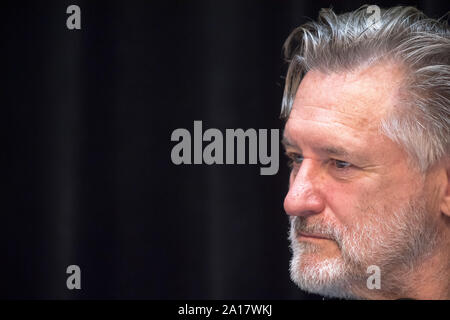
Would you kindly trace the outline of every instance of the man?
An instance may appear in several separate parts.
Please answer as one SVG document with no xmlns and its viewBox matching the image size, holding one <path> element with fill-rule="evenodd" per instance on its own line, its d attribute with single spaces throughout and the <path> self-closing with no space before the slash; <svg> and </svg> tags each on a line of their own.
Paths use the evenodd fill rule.
<svg viewBox="0 0 450 320">
<path fill-rule="evenodd" d="M 318 22 L 310 22 L 293 31 L 284 47 L 289 66 L 282 106 L 282 115 L 286 120 L 283 143 L 291 164 L 289 187 L 283 207 L 291 220 L 290 238 L 293 255 L 290 266 L 292 280 L 303 290 L 330 297 L 373 299 L 450 299 L 450 32 L 446 23 L 426 18 L 423 13 L 412 7 L 396 7 L 381 11 L 378 19 L 372 19 L 366 6 L 353 12 L 337 15 L 331 10 L 321 9 Z"/>
</svg>

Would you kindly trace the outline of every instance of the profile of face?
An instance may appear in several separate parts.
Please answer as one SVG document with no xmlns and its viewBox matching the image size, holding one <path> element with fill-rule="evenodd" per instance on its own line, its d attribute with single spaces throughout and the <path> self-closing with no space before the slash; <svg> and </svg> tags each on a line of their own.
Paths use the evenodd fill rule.
<svg viewBox="0 0 450 320">
<path fill-rule="evenodd" d="M 290 268 L 292 280 L 304 290 L 327 296 L 347 298 L 363 298 L 371 296 L 402 297 L 409 288 L 409 284 L 403 282 L 403 276 L 435 254 L 442 230 L 439 198 L 442 192 L 438 187 L 444 178 L 439 170 L 425 175 L 415 168 L 405 150 L 380 132 L 380 121 L 389 115 L 398 104 L 403 71 L 392 64 L 379 64 L 350 72 L 328 73 L 312 70 L 307 73 L 299 85 L 289 117 L 285 125 L 283 142 L 291 167 L 288 192 L 283 205 L 290 219 L 290 238 L 292 253 Z M 367 286 L 368 266 L 378 266 L 381 272 L 381 291 L 368 290 Z"/>
</svg>

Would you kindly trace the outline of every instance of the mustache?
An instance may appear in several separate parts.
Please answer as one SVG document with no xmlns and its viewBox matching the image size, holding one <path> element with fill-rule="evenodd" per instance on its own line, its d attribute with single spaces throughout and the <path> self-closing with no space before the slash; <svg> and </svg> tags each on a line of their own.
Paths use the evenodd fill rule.
<svg viewBox="0 0 450 320">
<path fill-rule="evenodd" d="M 319 235 L 329 238 L 335 241 L 339 244 L 342 242 L 343 236 L 342 231 L 337 228 L 334 224 L 330 222 L 326 222 L 322 220 L 318 220 L 313 222 L 308 220 L 308 218 L 300 216 L 293 216 L 295 217 L 290 217 L 291 229 L 294 234 L 290 235 L 297 237 L 301 233 L 307 233 Z"/>
</svg>

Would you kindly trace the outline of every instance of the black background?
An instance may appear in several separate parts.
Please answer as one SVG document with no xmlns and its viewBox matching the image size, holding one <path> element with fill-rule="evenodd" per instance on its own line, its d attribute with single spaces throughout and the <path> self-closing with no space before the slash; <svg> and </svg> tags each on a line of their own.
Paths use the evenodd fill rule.
<svg viewBox="0 0 450 320">
<path fill-rule="evenodd" d="M 314 299 L 321 297 L 303 294 L 289 279 L 288 221 L 282 206 L 287 187 L 288 171 L 280 149 L 280 170 L 276 176 L 259 176 L 259 165 L 173 165 L 170 158 L 172 130 L 186 128 L 193 133 L 193 120 L 203 120 L 203 128 L 282 129 L 283 123 L 278 118 L 286 68 L 280 47 L 293 28 L 317 16 L 319 8 L 332 6 L 338 12 L 353 10 L 366 2 L 360 1 L 73 1 L 2 2 L 2 108 L 6 144 L 1 156 L 7 161 L 2 171 L 6 187 L 1 207 L 1 297 L 11 299 Z M 380 7 L 401 4 L 414 4 L 434 18 L 441 16 L 449 10 L 447 1 L 377 1 Z M 66 267 L 72 264 L 80 265 L 82 272 L 82 289 L 71 291 L 66 288 Z M 71 4 L 80 5 L 82 30 L 66 29 L 66 8 Z"/>
</svg>

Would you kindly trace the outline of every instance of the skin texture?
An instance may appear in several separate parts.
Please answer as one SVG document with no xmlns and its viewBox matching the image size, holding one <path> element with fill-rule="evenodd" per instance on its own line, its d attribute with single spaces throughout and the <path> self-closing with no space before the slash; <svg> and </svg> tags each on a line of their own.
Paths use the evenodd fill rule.
<svg viewBox="0 0 450 320">
<path fill-rule="evenodd" d="M 384 63 L 349 72 L 325 74 L 314 70 L 308 72 L 300 84 L 288 119 L 285 126 L 283 141 L 287 156 L 292 160 L 292 169 L 289 181 L 289 190 L 284 202 L 285 211 L 289 216 L 302 218 L 306 225 L 332 225 L 344 234 L 357 230 L 354 225 L 367 227 L 391 249 L 371 247 L 362 240 L 357 249 L 361 251 L 361 260 L 355 272 L 359 272 L 360 278 L 350 278 L 350 296 L 359 298 L 394 299 L 400 298 L 433 299 L 450 299 L 450 219 L 449 162 L 446 158 L 424 174 L 411 165 L 407 153 L 398 145 L 379 132 L 380 120 L 387 116 L 397 106 L 403 73 L 395 64 Z M 413 265 L 406 265 L 395 259 L 395 255 L 408 255 L 406 248 L 394 245 L 394 232 L 398 237 L 397 242 L 410 239 L 406 233 L 401 237 L 402 229 L 390 228 L 395 210 L 414 204 L 423 202 L 425 217 L 417 222 L 410 222 L 411 230 L 435 233 L 436 244 L 425 249 L 426 253 L 415 259 Z M 294 267 L 301 273 L 328 259 L 343 259 L 342 247 L 332 236 L 327 239 L 302 237 L 296 232 L 294 241 L 305 244 L 309 249 L 302 256 L 302 263 Z M 381 290 L 367 290 L 365 279 L 370 275 L 363 274 L 368 265 L 381 265 Z M 420 241 L 425 242 L 432 237 L 425 234 Z"/>
</svg>

